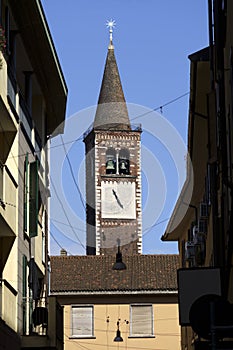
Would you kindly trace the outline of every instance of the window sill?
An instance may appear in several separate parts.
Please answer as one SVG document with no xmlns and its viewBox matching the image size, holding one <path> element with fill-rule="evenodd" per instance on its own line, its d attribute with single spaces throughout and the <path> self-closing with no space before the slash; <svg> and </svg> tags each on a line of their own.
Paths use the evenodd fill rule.
<svg viewBox="0 0 233 350">
<path fill-rule="evenodd" d="M 130 335 L 132 336 L 128 336 L 128 338 L 155 338 L 155 335 Z"/>
<path fill-rule="evenodd" d="M 78 336 L 72 335 L 74 336 L 69 336 L 69 339 L 96 339 L 96 337 L 94 336 Z"/>
</svg>

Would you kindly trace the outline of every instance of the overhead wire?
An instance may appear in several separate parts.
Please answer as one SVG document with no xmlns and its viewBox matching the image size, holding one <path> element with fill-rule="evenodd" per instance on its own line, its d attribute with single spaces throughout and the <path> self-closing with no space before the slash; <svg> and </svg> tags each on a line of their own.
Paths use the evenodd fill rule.
<svg viewBox="0 0 233 350">
<path fill-rule="evenodd" d="M 189 95 L 189 92 L 187 92 L 171 100 L 164 104 L 154 108 L 151 110 L 149 110 L 149 111 L 139 115 L 140 116 L 137 116 L 131 119 L 131 120 L 135 120 L 142 117 L 147 115 L 153 112 L 158 110 L 162 111 L 163 108 L 179 100 L 188 95 Z"/>
<path fill-rule="evenodd" d="M 50 230 L 49 231 L 51 236 L 58 246 L 63 250 L 64 250 L 64 248 L 58 241 Z M 69 253 L 66 249 L 67 253 L 68 253 L 72 255 L 73 254 Z"/>
<path fill-rule="evenodd" d="M 132 121 L 149 114 L 155 111 L 161 110 L 162 107 L 162 109 L 165 107 L 179 100 L 188 95 L 189 95 L 189 92 L 187 92 L 183 94 L 171 100 L 170 100 L 162 105 L 156 107 L 131 119 Z M 59 147 L 63 147 L 65 145 L 72 144 L 82 140 L 83 139 L 83 135 L 82 135 L 77 138 L 73 140 L 65 142 L 63 141 L 62 143 L 53 145 L 47 148 L 49 149 L 47 150 Z M 21 157 L 22 156 L 26 156 L 26 153 L 21 153 L 23 154 L 18 154 L 17 156 L 13 156 L 13 158 Z M 35 151 L 34 153 L 36 154 L 42 152 L 40 151 Z M 11 158 L 10 156 L 9 158 Z"/>
<path fill-rule="evenodd" d="M 84 202 L 84 198 L 83 200 L 82 194 L 80 190 L 79 186 L 74 175 L 74 173 L 72 165 L 67 151 L 66 150 L 66 149 L 63 139 L 62 135 L 60 135 L 61 141 L 62 139 L 62 144 L 64 149 L 65 155 L 65 159 L 67 159 L 69 166 L 72 178 L 76 188 L 77 188 L 78 192 L 82 205 L 84 209 L 86 208 Z"/>
<path fill-rule="evenodd" d="M 65 226 L 70 226 L 70 225 L 56 219 L 50 217 L 50 220 L 54 222 L 58 223 Z M 86 230 L 73 226 L 74 229 L 78 231 L 85 232 L 86 232 Z"/>
<path fill-rule="evenodd" d="M 77 240 L 84 250 L 86 249 L 84 245 L 82 243 L 80 239 L 75 231 L 72 226 L 68 216 L 63 205 L 61 200 L 60 197 L 59 197 L 55 187 L 53 184 L 53 181 L 50 173 L 50 179 L 55 193 L 58 200 L 62 207 L 62 209 L 66 217 L 67 221 L 70 224 L 68 225 L 72 230 L 73 232 L 77 239 Z M 16 160 L 17 156 L 14 156 L 13 152 L 12 152 L 10 143 L 8 139 L 7 135 L 5 135 L 5 139 L 12 155 L 11 159 L 12 158 L 13 158 L 16 168 L 18 169 L 19 175 L 23 182 L 24 182 L 24 175 L 20 169 Z M 16 205 L 12 203 L 6 202 L 3 201 L 4 204 L 7 205 L 16 207 Z M 29 151 L 27 153 L 23 153 L 25 156 L 30 153 L 33 156 L 35 156 L 35 152 Z M 0 121 L 0 127 L 3 133 L 6 134 L 2 125 L 1 120 Z M 23 216 L 23 211 L 19 214 Z M 57 244 L 59 243 L 57 242 L 56 242 Z"/>
<path fill-rule="evenodd" d="M 78 191 L 79 196 L 83 207 L 85 210 L 84 198 L 83 200 L 82 194 L 80 190 L 79 186 L 74 175 L 73 167 L 71 162 L 67 151 L 65 145 L 66 144 L 63 139 L 62 135 L 60 135 L 61 141 L 62 141 L 61 145 L 63 146 L 65 152 L 65 156 L 68 162 L 73 181 Z M 185 93 L 169 101 L 164 104 L 149 111 L 134 118 L 131 119 L 134 120 L 138 118 L 146 115 L 155 111 L 160 110 L 164 107 L 169 105 L 175 102 L 188 95 L 190 93 L 188 92 Z M 150 232 L 151 229 L 160 224 L 169 220 L 171 218 L 167 218 L 146 228 L 147 229 L 143 230 L 143 237 Z M 81 136 L 74 141 L 75 143 L 81 139 Z M 68 142 L 71 143 L 73 142 Z"/>
<path fill-rule="evenodd" d="M 84 250 L 86 249 L 73 227 L 71 223 L 68 215 L 67 214 L 63 204 L 58 194 L 55 186 L 51 177 L 51 183 L 54 190 L 54 192 L 57 198 L 64 213 L 68 223 L 69 223 L 69 226 L 77 239 L 80 244 Z"/>
<path fill-rule="evenodd" d="M 67 151 L 65 145 L 70 144 L 72 144 L 81 140 L 82 140 L 83 136 L 81 136 L 72 141 L 64 142 L 62 135 L 60 135 L 61 140 L 61 144 L 52 145 L 47 149 L 51 149 L 53 148 L 62 146 L 63 147 L 65 152 L 65 156 L 68 162 L 72 178 L 79 195 L 83 207 L 85 210 L 85 206 L 83 197 L 78 184 L 75 178 L 73 168 Z M 79 242 L 83 249 L 85 249 L 85 247 L 82 243 L 80 239 L 75 231 L 76 228 L 73 227 L 71 223 L 65 210 L 61 200 L 57 192 L 52 180 L 51 174 L 50 173 L 51 182 L 58 200 L 66 217 L 68 224 L 62 223 L 65 225 L 69 226 L 72 230 L 74 234 L 77 239 L 77 243 Z M 160 109 L 166 106 L 175 102 L 189 94 L 189 92 L 187 92 L 169 101 L 164 104 L 157 107 L 145 113 L 140 115 L 133 118 L 131 119 L 133 120 L 137 119 Z M 154 227 L 168 220 L 170 218 L 163 220 L 160 222 L 150 226 L 143 230 L 143 236 L 144 236 Z M 12 156 L 8 158 L 13 158 L 16 165 L 18 169 L 18 166 L 16 160 L 16 158 L 23 156 L 26 156 L 28 152 L 26 153 L 19 154 L 15 156 L 10 147 L 10 152 Z M 35 156 L 35 154 L 39 153 L 42 151 L 38 151 L 32 152 L 31 150 L 31 155 Z M 22 179 L 24 179 L 24 175 L 20 172 L 20 175 Z M 0 121 L 1 130 L 2 129 L 4 133 L 4 129 Z M 66 237 L 72 241 L 73 241 L 70 237 Z M 6 203 L 7 205 L 11 205 L 10 203 Z M 81 232 L 81 229 L 77 229 L 80 230 Z M 58 243 L 60 242 L 55 242 Z"/>
<path fill-rule="evenodd" d="M 150 226 L 145 229 L 146 233 L 145 231 L 145 234 L 143 230 L 143 237 L 148 234 L 151 229 L 169 220 L 170 218 L 171 217 L 167 218 L 158 222 L 157 222 Z M 66 226 L 70 227 L 72 226 L 72 227 L 74 230 L 77 229 L 77 228 L 71 225 L 69 224 L 67 224 L 57 220 L 51 219 L 51 220 L 59 223 Z M 65 238 L 73 242 L 82 246 L 82 247 L 84 246 L 80 243 L 75 241 L 71 238 L 67 236 L 63 233 L 61 231 L 61 234 L 65 236 Z M 72 256 L 74 255 L 72 253 L 68 253 Z M 83 232 L 85 232 L 85 230 L 78 229 L 81 230 Z"/>
<path fill-rule="evenodd" d="M 170 218 L 171 217 L 164 219 L 158 222 L 156 222 L 152 225 L 143 230 L 143 237 L 145 236 L 149 233 L 151 229 L 169 220 Z"/>
</svg>

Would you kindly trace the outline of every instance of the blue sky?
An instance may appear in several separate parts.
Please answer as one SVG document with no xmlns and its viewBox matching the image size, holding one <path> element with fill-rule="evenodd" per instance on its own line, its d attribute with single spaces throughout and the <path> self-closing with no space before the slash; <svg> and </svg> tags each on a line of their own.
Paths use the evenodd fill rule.
<svg viewBox="0 0 233 350">
<path fill-rule="evenodd" d="M 60 0 L 41 0 L 68 88 L 67 121 L 63 138 L 56 138 L 51 145 L 52 169 L 51 188 L 52 192 L 51 207 L 51 254 L 58 254 L 62 245 L 70 254 L 85 254 L 85 215 L 81 198 L 85 196 L 83 177 L 84 146 L 82 140 L 82 131 L 94 117 L 94 111 L 98 98 L 109 41 L 109 35 L 105 22 L 112 17 L 116 22 L 113 37 L 116 57 L 126 100 L 133 118 L 146 112 L 156 109 L 155 113 L 148 113 L 144 120 L 136 120 L 143 123 L 142 145 L 144 158 L 142 165 L 144 218 L 143 254 L 164 253 L 177 253 L 177 243 L 162 243 L 160 238 L 164 231 L 179 191 L 179 176 L 173 148 L 162 141 L 168 137 L 169 131 L 174 127 L 171 135 L 178 132 L 182 140 L 186 144 L 189 94 L 189 62 L 188 55 L 199 50 L 208 45 L 208 29 L 207 0 L 144 0 L 84 0 L 68 0 L 64 3 Z M 55 193 L 52 184 L 56 185 L 58 172 L 60 172 L 62 192 L 68 204 L 61 215 L 56 206 L 65 206 L 61 193 Z M 155 127 L 159 120 L 167 123 L 168 129 L 161 131 L 167 135 L 156 134 L 160 129 Z M 64 141 L 69 157 L 65 157 L 59 169 L 57 160 L 64 152 Z M 76 216 L 80 217 L 78 221 L 74 220 Z"/>
</svg>

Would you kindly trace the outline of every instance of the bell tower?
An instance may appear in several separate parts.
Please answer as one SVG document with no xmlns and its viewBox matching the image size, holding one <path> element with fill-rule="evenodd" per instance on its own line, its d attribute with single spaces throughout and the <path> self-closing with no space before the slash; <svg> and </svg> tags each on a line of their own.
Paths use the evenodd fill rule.
<svg viewBox="0 0 233 350">
<path fill-rule="evenodd" d="M 131 125 L 114 52 L 112 37 L 114 21 L 108 21 L 110 40 L 100 92 L 93 127 L 84 136 L 86 160 L 86 228 L 87 240 L 86 247 L 87 255 L 116 254 L 119 241 L 123 255 L 142 254 L 142 219 L 141 196 L 141 127 Z"/>
</svg>

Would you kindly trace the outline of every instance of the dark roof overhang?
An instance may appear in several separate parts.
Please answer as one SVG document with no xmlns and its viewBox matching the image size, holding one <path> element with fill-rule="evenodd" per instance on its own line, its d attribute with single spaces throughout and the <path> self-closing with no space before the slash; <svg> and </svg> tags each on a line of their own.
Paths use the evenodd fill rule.
<svg viewBox="0 0 233 350">
<path fill-rule="evenodd" d="M 40 0 L 35 0 L 31 1 L 25 0 L 9 0 L 9 1 L 15 21 L 19 29 L 26 50 L 32 66 L 44 95 L 46 104 L 47 122 L 47 134 L 51 136 L 58 127 L 57 134 L 64 131 L 64 125 L 67 97 L 67 87 L 53 42 L 45 16 Z"/>
</svg>

